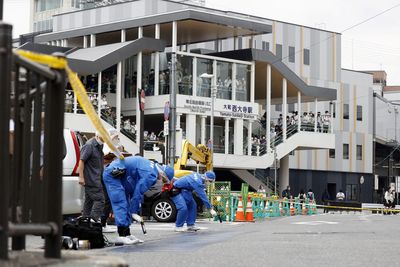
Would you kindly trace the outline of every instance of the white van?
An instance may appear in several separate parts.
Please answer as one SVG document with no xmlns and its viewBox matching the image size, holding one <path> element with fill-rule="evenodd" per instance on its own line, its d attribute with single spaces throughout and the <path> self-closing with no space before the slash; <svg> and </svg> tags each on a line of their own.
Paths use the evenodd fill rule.
<svg viewBox="0 0 400 267">
<path fill-rule="evenodd" d="M 67 215 L 80 214 L 82 210 L 83 200 L 83 193 L 82 188 L 79 184 L 79 179 L 78 168 L 80 156 L 80 148 L 84 145 L 85 141 L 81 134 L 68 129 L 64 129 L 65 155 L 63 162 L 63 188 L 62 211 L 62 215 Z"/>
</svg>

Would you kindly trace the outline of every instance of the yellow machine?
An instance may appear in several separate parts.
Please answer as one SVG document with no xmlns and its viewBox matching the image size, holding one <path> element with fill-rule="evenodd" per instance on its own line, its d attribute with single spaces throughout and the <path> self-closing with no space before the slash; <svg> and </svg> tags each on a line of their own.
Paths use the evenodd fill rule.
<svg viewBox="0 0 400 267">
<path fill-rule="evenodd" d="M 213 166 L 212 157 L 212 152 L 209 148 L 202 144 L 197 145 L 197 148 L 191 144 L 186 140 L 182 140 L 182 151 L 181 155 L 177 161 L 174 165 L 175 177 L 181 177 L 188 174 L 194 172 L 189 170 L 183 170 L 186 168 L 188 160 L 191 159 L 195 161 L 197 165 L 198 164 L 204 165 L 207 171 L 212 170 Z"/>
</svg>

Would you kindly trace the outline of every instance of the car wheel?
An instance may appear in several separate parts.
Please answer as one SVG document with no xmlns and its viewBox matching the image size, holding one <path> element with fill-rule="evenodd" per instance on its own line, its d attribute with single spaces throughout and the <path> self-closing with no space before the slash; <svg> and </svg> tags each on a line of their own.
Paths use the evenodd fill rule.
<svg viewBox="0 0 400 267">
<path fill-rule="evenodd" d="M 176 208 L 174 203 L 169 199 L 168 199 L 162 198 L 164 199 L 159 199 L 154 202 L 151 209 L 151 213 L 154 219 L 155 218 L 157 221 L 162 222 L 171 222 L 175 221 L 176 217 Z"/>
</svg>

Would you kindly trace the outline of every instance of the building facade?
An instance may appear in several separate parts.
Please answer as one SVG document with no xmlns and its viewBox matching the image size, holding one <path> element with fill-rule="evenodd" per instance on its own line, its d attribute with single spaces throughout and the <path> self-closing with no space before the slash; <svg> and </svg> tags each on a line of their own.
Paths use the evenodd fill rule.
<svg viewBox="0 0 400 267">
<path fill-rule="evenodd" d="M 255 187 L 257 180 L 268 184 L 268 177 L 276 159 L 280 161 L 279 191 L 289 183 L 295 193 L 312 188 L 319 199 L 326 187 L 333 196 L 340 188 L 345 191 L 349 200 L 372 201 L 375 189 L 374 162 L 374 111 L 373 79 L 371 74 L 341 69 L 341 36 L 337 33 L 269 19 L 162 0 L 132 1 L 98 8 L 76 11 L 53 16 L 52 32 L 35 37 L 36 42 L 59 46 L 82 48 L 68 56 L 73 67 L 81 75 L 92 98 L 96 99 L 98 114 L 123 133 L 132 127 L 132 122 L 136 123 L 136 132 L 131 130 L 127 140 L 133 142 L 132 149 L 137 149 L 141 131 L 153 132 L 157 134 L 163 130 L 164 110 L 173 86 L 176 86 L 176 124 L 177 134 L 176 151 L 179 156 L 180 140 L 184 138 L 195 144 L 213 141 L 215 156 L 214 160 L 217 170 L 232 171 L 232 176 L 240 176 Z M 83 125 L 72 121 L 82 121 L 79 106 L 70 91 L 69 109 L 71 125 Z M 318 120 L 304 122 L 296 113 L 329 116 L 329 126 L 325 132 Z M 146 96 L 146 105 L 143 128 L 140 120 L 137 96 L 137 89 L 144 89 Z M 107 114 L 103 114 L 102 101 L 103 95 L 112 110 Z M 278 122 L 280 114 L 294 117 L 294 123 L 284 120 Z M 176 73 L 170 68 L 175 54 L 177 58 Z M 130 51 L 125 59 L 114 51 Z M 253 141 L 255 136 L 263 140 L 255 145 Z M 210 127 L 214 128 L 214 136 L 210 139 Z M 249 170 L 260 170 L 262 177 Z M 280 131 L 270 130 L 279 125 Z"/>
</svg>

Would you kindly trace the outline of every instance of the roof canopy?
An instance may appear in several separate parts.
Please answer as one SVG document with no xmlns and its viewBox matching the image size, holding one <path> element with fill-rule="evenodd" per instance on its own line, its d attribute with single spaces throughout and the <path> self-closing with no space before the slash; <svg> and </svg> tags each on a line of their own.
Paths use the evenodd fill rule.
<svg viewBox="0 0 400 267">
<path fill-rule="evenodd" d="M 164 51 L 165 47 L 165 43 L 158 39 L 144 37 L 133 41 L 100 46 L 76 50 L 67 56 L 69 64 L 72 70 L 82 75 L 87 75 L 100 72 L 140 52 L 149 53 L 157 51 Z"/>
<path fill-rule="evenodd" d="M 249 61 L 256 61 L 256 88 L 266 88 L 266 70 L 267 64 L 270 64 L 272 68 L 271 78 L 272 82 L 272 98 L 282 98 L 282 79 L 286 77 L 287 83 L 287 91 L 288 103 L 293 103 L 297 102 L 297 92 L 300 91 L 302 96 L 302 102 L 312 101 L 315 99 L 322 101 L 336 100 L 336 95 L 337 91 L 334 89 L 307 85 L 304 81 L 277 57 L 272 52 L 256 49 L 243 49 L 245 50 L 226 51 L 228 52 L 214 53 L 213 55 L 235 59 Z M 256 99 L 265 99 L 266 95 L 266 90 L 256 90 Z"/>
</svg>

